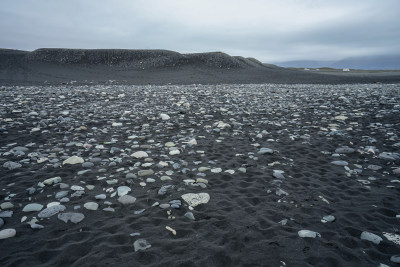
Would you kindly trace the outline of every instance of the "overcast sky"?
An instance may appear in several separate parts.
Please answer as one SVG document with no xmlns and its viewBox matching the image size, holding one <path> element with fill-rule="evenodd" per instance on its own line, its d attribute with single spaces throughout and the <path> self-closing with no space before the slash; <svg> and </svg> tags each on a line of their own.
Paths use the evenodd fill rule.
<svg viewBox="0 0 400 267">
<path fill-rule="evenodd" d="M 333 60 L 351 56 L 386 54 L 400 54 L 400 0 L 246 0 L 242 1 L 228 0 L 163 0 L 64 0 L 0 0 L 0 47 L 27 50 L 32 50 L 43 47 L 88 48 L 164 49 L 186 53 L 195 52 L 222 51 L 229 54 L 256 58 L 264 62 L 271 62 L 302 59 Z"/>
</svg>

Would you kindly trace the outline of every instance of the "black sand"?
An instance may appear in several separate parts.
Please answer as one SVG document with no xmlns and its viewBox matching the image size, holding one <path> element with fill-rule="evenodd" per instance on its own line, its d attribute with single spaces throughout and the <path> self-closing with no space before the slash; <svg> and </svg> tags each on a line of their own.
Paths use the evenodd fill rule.
<svg viewBox="0 0 400 267">
<path fill-rule="evenodd" d="M 399 253 L 399 245 L 384 237 L 383 233 L 399 234 L 399 177 L 400 87 L 396 85 L 247 85 L 175 86 L 63 86 L 1 87 L 0 154 L 0 196 L 2 200 L 10 196 L 13 214 L 0 229 L 12 228 L 17 230 L 16 237 L 0 240 L 0 261 L 2 266 L 377 266 L 381 263 L 396 266 L 390 258 Z M 37 221 L 45 227 L 36 231 L 27 224 L 38 212 L 25 213 L 21 210 L 28 202 L 46 204 L 56 200 L 54 195 L 60 191 L 59 185 L 39 187 L 38 182 L 60 175 L 64 184 L 85 186 L 85 194 L 64 203 L 67 212 L 82 212 L 86 218 L 78 224 L 64 223 L 55 216 Z M 179 197 L 188 192 L 207 192 L 211 200 L 194 208 L 194 222 L 184 216 L 190 207 Z M 133 190 L 128 194 L 138 198 L 133 205 L 124 206 L 103 189 L 128 185 Z M 156 182 L 141 186 L 146 177 L 127 179 L 125 174 L 151 168 Z M 94 162 L 94 167 L 86 168 L 80 165 L 62 165 L 61 161 L 73 155 L 81 156 L 86 162 Z M 138 150 L 147 151 L 154 164 L 149 167 L 137 166 L 137 162 L 145 163 L 145 159 L 136 159 L 129 155 Z M 152 204 L 181 199 L 183 204 L 179 209 L 162 209 Z M 135 252 L 132 243 L 141 237 L 152 245 L 147 250 Z M 95 200 L 94 195 L 105 193 L 116 212 L 104 211 L 104 200 Z M 383 238 L 379 245 L 360 238 L 364 230 Z M 302 239 L 297 233 L 301 230 L 317 231 L 322 237 Z M 208 179 L 207 187 L 185 184 L 184 179 Z M 165 142 L 174 142 L 181 151 L 180 155 L 169 155 Z M 19 162 L 22 166 L 11 171 L 2 166 L 7 161 Z M 87 210 L 82 205 L 91 200 L 99 204 L 99 210 Z M 355 150 L 350 153 L 335 155 L 335 150 L 345 145 Z M 165 183 L 176 186 L 164 195 L 159 195 L 158 191 Z M 202 176 L 199 167 L 221 168 L 223 172 L 213 173 L 209 170 Z M 160 180 L 167 170 L 173 171 L 170 182 Z M 336 221 L 322 223 L 321 218 L 332 214 Z M 12 151 L 17 146 L 27 147 L 23 155 Z M 273 149 L 273 153 L 257 154 L 261 147 Z M 338 159 L 349 163 L 345 167 L 331 164 Z M 169 162 L 168 166 L 161 168 L 155 165 L 161 161 Z M 171 119 L 163 121 L 159 113 L 167 113 Z M 31 196 L 25 190 L 31 186 L 37 189 Z M 118 179 L 115 185 L 108 185 L 105 180 Z M 197 139 L 197 145 L 185 144 L 193 138 Z M 275 170 L 283 171 L 283 177 L 273 175 Z M 176 236 L 166 229 L 166 225 L 176 230 Z M 123 123 L 120 127 L 112 127 L 115 122 Z M 86 189 L 86 185 L 95 185 L 93 190 Z M 92 144 L 91 148 L 84 148 L 81 144 Z M 78 175 L 84 169 L 91 169 L 87 173 Z M 28 216 L 27 221 L 21 223 L 22 216 Z M 176 218 L 168 218 L 167 210 Z M 49 159 L 37 164 L 42 157 Z M 109 163 L 120 158 L 115 165 Z M 138 232 L 141 236 L 129 236 Z"/>
</svg>

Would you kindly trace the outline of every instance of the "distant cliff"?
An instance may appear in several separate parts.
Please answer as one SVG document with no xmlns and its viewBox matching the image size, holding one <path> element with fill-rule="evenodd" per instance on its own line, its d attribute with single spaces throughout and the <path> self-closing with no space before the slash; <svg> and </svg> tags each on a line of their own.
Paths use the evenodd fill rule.
<svg viewBox="0 0 400 267">
<path fill-rule="evenodd" d="M 26 63 L 33 62 L 73 65 L 85 65 L 90 66 L 95 65 L 128 67 L 134 69 L 162 68 L 169 67 L 175 67 L 187 65 L 206 66 L 206 67 L 223 69 L 257 67 L 263 67 L 262 63 L 252 58 L 234 57 L 220 52 L 186 54 L 165 50 L 136 50 L 114 49 L 71 49 L 49 48 L 41 48 L 31 52 L 5 49 L 0 50 L 0 60 L 7 61 L 11 60 L 22 61 Z"/>
</svg>

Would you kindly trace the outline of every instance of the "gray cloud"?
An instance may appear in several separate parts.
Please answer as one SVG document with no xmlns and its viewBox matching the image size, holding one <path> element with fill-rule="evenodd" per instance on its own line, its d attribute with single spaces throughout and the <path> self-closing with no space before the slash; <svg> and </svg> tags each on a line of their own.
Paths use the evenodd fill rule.
<svg viewBox="0 0 400 267">
<path fill-rule="evenodd" d="M 254 0 L 245 1 L 177 0 L 133 0 L 99 1 L 89 0 L 83 1 L 73 0 L 65 1 L 43 0 L 1 0 L 0 5 L 0 47 L 31 50 L 41 47 L 90 48 L 166 49 L 182 52 L 224 51 L 230 54 L 255 57 L 265 62 L 302 59 L 339 59 L 344 57 L 374 54 L 399 54 L 400 48 L 400 1 L 394 0 L 349 0 L 345 1 L 283 0 L 270 1 Z"/>
</svg>

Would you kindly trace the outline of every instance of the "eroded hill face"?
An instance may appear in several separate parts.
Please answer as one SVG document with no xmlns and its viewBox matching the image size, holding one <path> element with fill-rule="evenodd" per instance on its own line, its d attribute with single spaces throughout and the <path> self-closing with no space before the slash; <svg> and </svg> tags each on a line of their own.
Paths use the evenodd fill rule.
<svg viewBox="0 0 400 267">
<path fill-rule="evenodd" d="M 296 83 L 311 84 L 371 83 L 380 82 L 391 83 L 400 81 L 400 74 L 383 74 L 355 76 L 351 73 L 345 76 L 337 74 L 333 75 L 328 75 L 296 70 L 287 69 L 268 64 L 264 64 L 253 58 L 246 58 L 238 56 L 233 56 L 220 52 L 183 54 L 177 52 L 165 50 L 138 50 L 116 49 L 77 49 L 43 48 L 31 52 L 18 50 L 0 49 L 0 85 L 17 85 L 75 83 L 85 84 L 102 83 L 143 85 L 144 84 L 235 84 L 268 83 L 292 84 Z"/>
<path fill-rule="evenodd" d="M 44 48 L 29 52 L 18 51 L 19 53 L 6 50 L 1 51 L 2 57 L 6 57 L 10 60 L 12 56 L 17 60 L 23 60 L 26 62 L 38 62 L 58 64 L 77 65 L 93 65 L 130 67 L 135 69 L 175 67 L 179 66 L 192 65 L 223 69 L 258 67 L 262 67 L 262 63 L 252 59 L 248 59 L 241 57 L 233 57 L 221 52 L 182 54 L 173 51 L 163 50 L 138 50 L 116 49 L 71 49 L 49 48 Z"/>
</svg>

